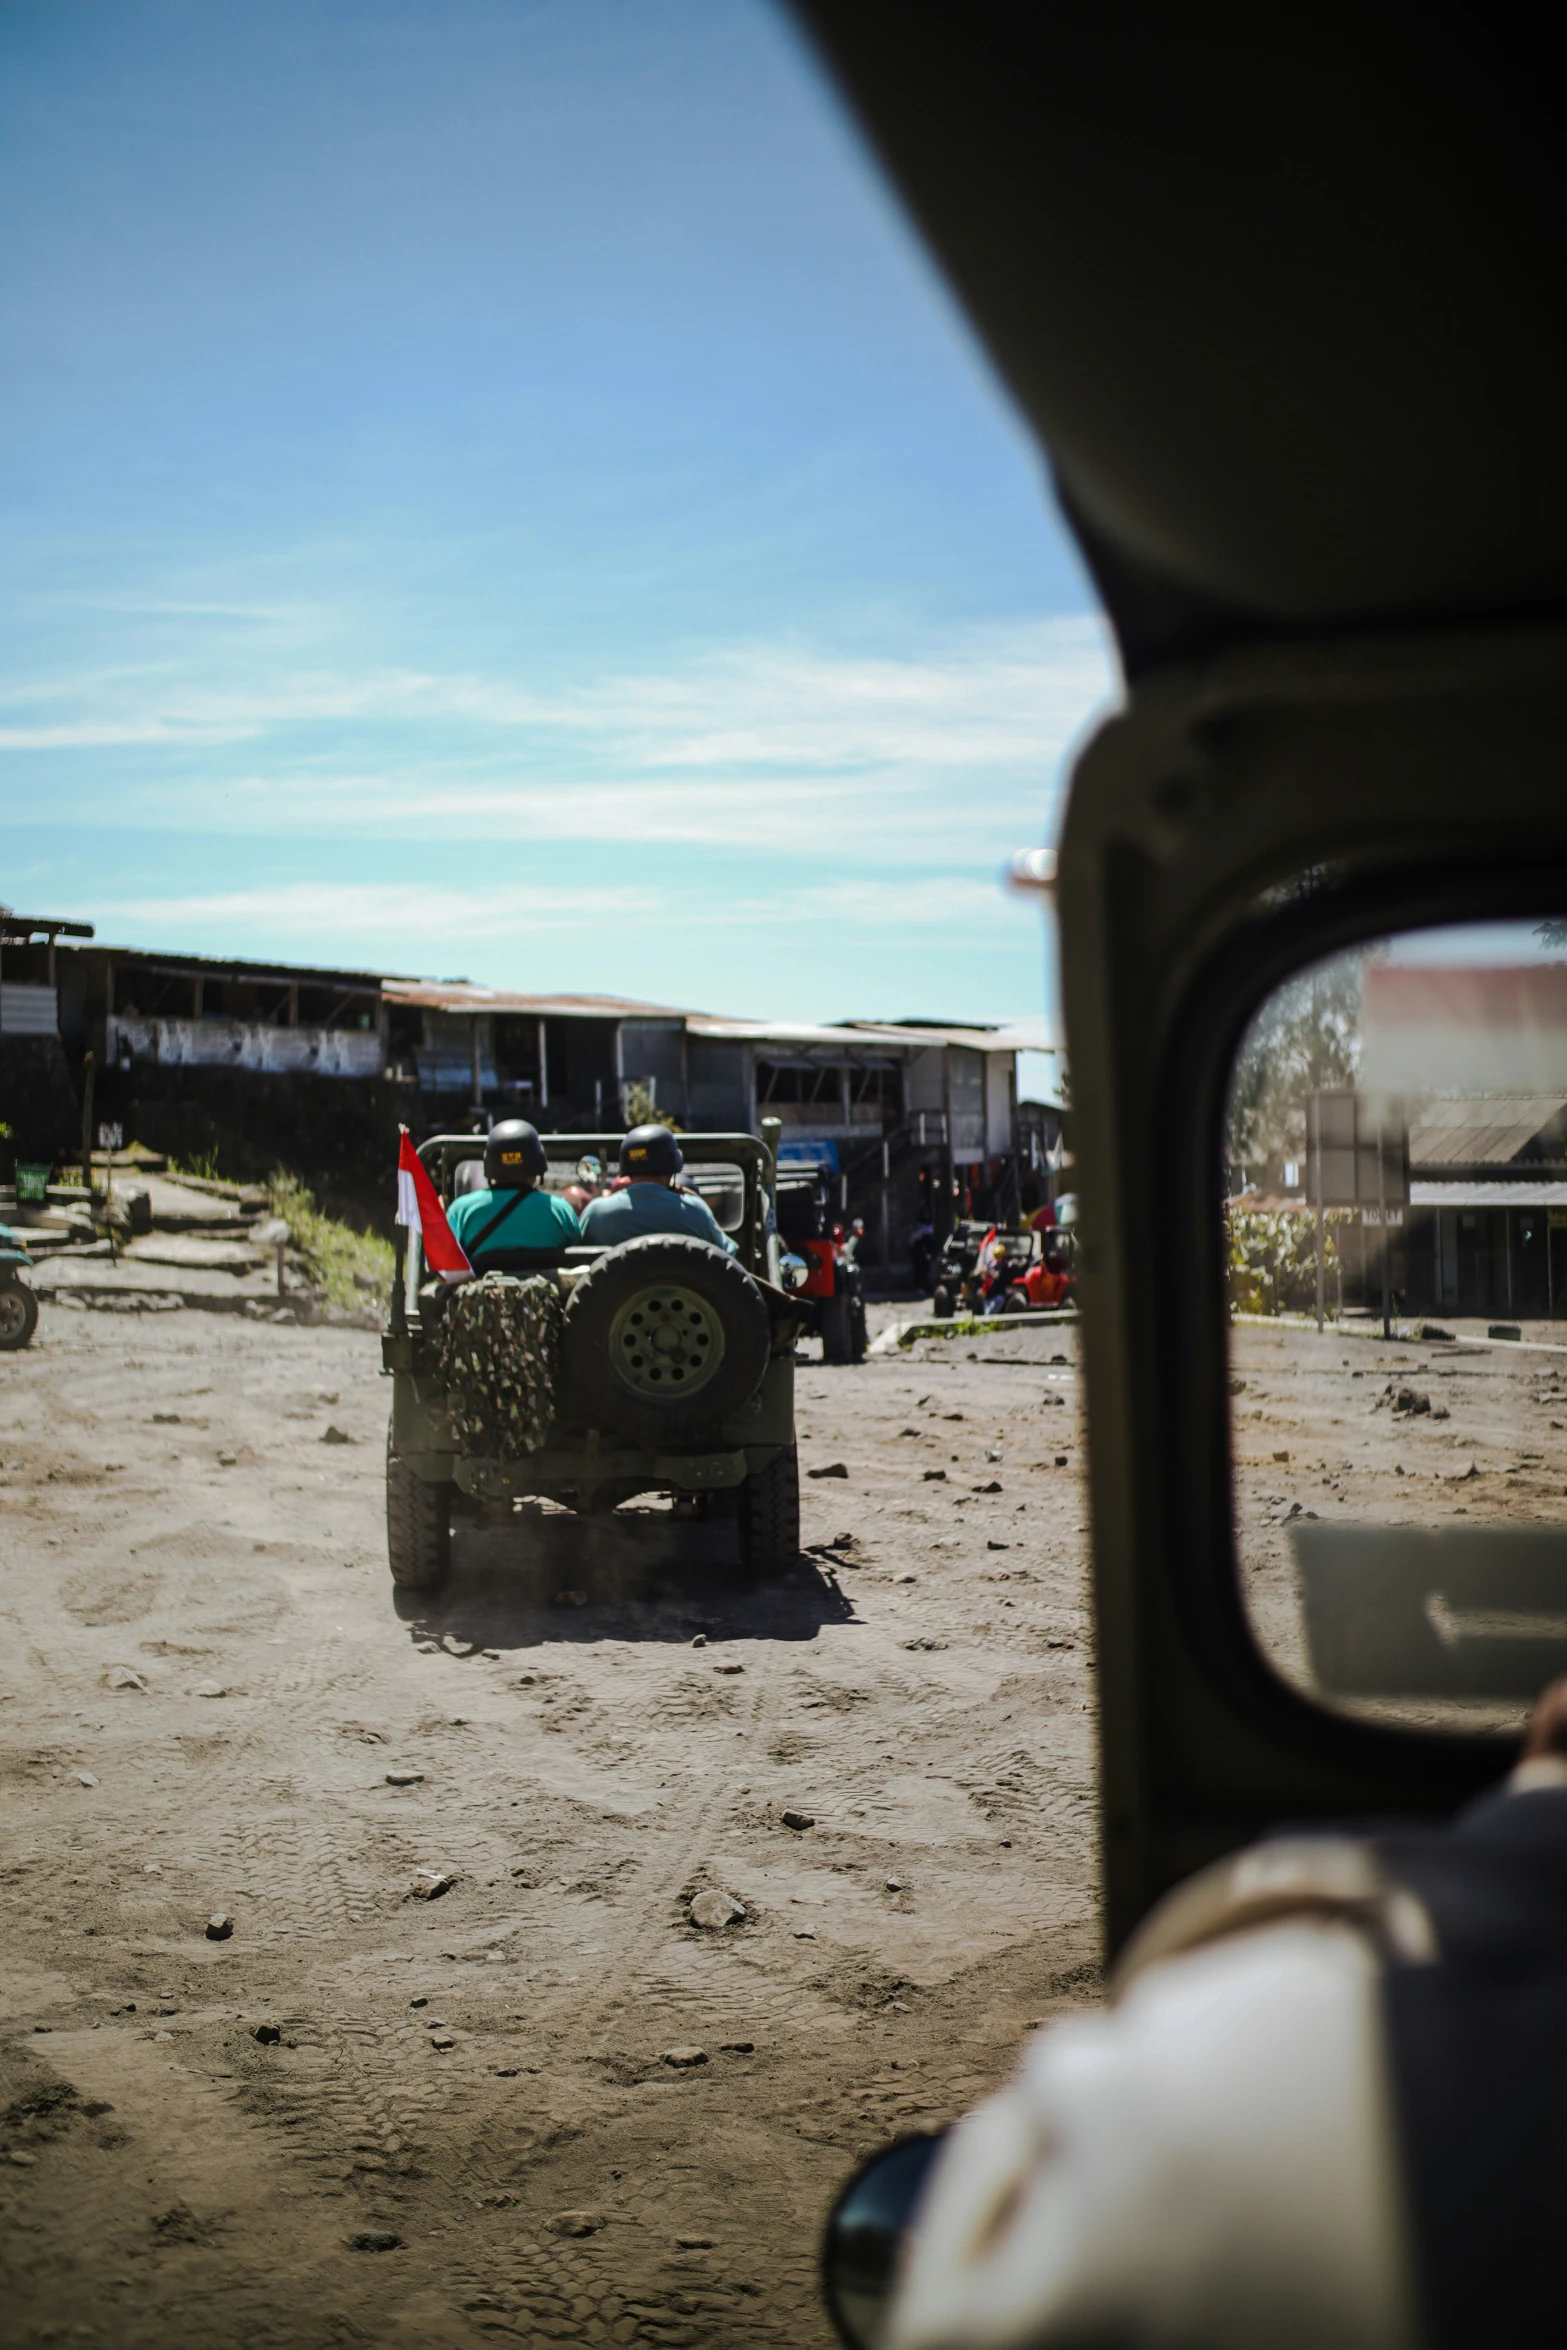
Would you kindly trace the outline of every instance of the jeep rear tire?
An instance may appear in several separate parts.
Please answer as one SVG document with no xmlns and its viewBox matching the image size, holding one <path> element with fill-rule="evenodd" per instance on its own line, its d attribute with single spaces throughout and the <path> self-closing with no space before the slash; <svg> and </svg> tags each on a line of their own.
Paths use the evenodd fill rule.
<svg viewBox="0 0 1567 2350">
<path fill-rule="evenodd" d="M 739 1490 L 739 1530 L 741 1561 L 747 1572 L 758 1577 L 782 1574 L 793 1566 L 799 1554 L 800 1524 L 798 1453 L 793 1445 L 780 1452 L 767 1467 L 747 1477 Z"/>
<path fill-rule="evenodd" d="M 430 1483 L 419 1477 L 394 1450 L 389 1426 L 386 1465 L 386 1514 L 388 1561 L 393 1582 L 399 1590 L 432 1591 L 440 1588 L 449 1571 L 452 1486 L 449 1482 Z"/>
<path fill-rule="evenodd" d="M 595 1262 L 574 1287 L 564 1315 L 567 1408 L 571 1415 L 644 1444 L 684 1444 L 706 1440 L 753 1403 L 767 1369 L 772 1338 L 767 1307 L 755 1280 L 737 1261 L 709 1242 L 682 1235 L 651 1235 L 616 1247 Z"/>
<path fill-rule="evenodd" d="M 15 1351 L 28 1345 L 36 1328 L 38 1317 L 37 1298 L 30 1286 L 18 1280 L 0 1282 L 0 1350 Z"/>
</svg>

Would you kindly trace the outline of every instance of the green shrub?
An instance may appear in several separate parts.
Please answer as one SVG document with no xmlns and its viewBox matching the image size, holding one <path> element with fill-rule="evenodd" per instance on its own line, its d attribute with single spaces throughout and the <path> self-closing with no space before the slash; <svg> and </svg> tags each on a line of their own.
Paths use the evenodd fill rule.
<svg viewBox="0 0 1567 2350">
<path fill-rule="evenodd" d="M 391 1242 L 369 1231 L 357 1231 L 346 1222 L 325 1215 L 318 1207 L 313 1192 L 296 1176 L 279 1168 L 267 1181 L 270 1211 L 289 1225 L 291 1247 L 302 1258 L 315 1289 L 328 1305 L 344 1308 L 386 1307 L 393 1278 L 394 1254 Z"/>
<path fill-rule="evenodd" d="M 1314 1310 L 1316 1294 L 1316 1219 L 1310 1212 L 1249 1210 L 1232 1206 L 1226 1209 L 1227 1271 L 1231 1311 L 1261 1314 Z M 1325 1306 L 1336 1311 L 1339 1263 L 1335 1226 L 1347 1220 L 1345 1212 L 1328 1210 L 1324 1238 Z"/>
</svg>

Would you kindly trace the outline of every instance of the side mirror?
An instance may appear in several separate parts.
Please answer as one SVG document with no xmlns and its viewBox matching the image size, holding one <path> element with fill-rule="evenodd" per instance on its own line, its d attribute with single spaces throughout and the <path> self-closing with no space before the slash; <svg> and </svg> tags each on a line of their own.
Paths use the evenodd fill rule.
<svg viewBox="0 0 1567 2350">
<path fill-rule="evenodd" d="M 809 1277 L 810 1267 L 799 1255 L 787 1252 L 780 1255 L 779 1270 L 779 1285 L 791 1292 L 803 1287 Z"/>
<path fill-rule="evenodd" d="M 907 2136 L 868 2160 L 852 2177 L 835 2202 L 825 2228 L 821 2257 L 822 2296 L 842 2342 L 851 2350 L 877 2350 L 884 2337 L 887 2312 L 896 2283 L 902 2250 L 932 2165 L 947 2133 Z"/>
</svg>

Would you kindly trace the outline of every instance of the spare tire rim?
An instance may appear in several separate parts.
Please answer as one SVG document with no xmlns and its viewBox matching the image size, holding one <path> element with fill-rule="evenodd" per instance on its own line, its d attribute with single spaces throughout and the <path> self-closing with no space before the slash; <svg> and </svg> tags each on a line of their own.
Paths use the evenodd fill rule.
<svg viewBox="0 0 1567 2350">
<path fill-rule="evenodd" d="M 639 1398 L 677 1401 L 700 1391 L 710 1382 L 725 1352 L 722 1321 L 713 1306 L 703 1296 L 675 1284 L 661 1284 L 636 1293 L 614 1317 L 609 1334 L 609 1356 L 620 1381 Z"/>
</svg>

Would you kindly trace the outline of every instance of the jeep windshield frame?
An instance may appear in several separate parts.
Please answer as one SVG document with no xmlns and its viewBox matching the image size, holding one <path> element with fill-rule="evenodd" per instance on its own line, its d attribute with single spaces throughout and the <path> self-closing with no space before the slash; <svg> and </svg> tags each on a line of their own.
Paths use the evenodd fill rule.
<svg viewBox="0 0 1567 2350">
<path fill-rule="evenodd" d="M 774 1159 L 766 1142 L 746 1133 L 680 1134 L 681 1155 L 688 1167 L 720 1166 L 739 1170 L 744 1186 L 744 1207 L 740 1223 L 732 1232 L 741 1265 L 759 1281 L 769 1281 L 767 1238 L 771 1197 L 775 1181 Z M 418 1146 L 418 1156 L 430 1174 L 444 1205 L 450 1205 L 455 1168 L 482 1155 L 485 1137 L 470 1133 L 437 1135 Z M 583 1156 L 597 1156 L 608 1171 L 617 1163 L 622 1132 L 543 1134 L 540 1138 L 551 1165 L 573 1169 Z"/>
</svg>

